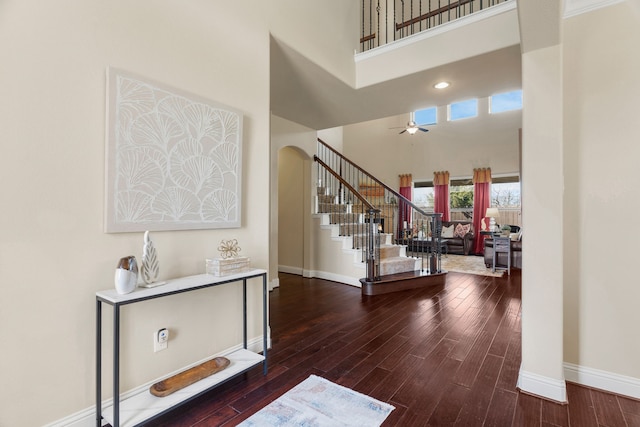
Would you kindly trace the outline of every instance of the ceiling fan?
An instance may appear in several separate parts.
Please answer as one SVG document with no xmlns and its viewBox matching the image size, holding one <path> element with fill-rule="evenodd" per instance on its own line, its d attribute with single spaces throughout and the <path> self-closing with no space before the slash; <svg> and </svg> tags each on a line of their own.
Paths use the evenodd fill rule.
<svg viewBox="0 0 640 427">
<path fill-rule="evenodd" d="M 406 132 L 412 135 L 418 132 L 419 131 L 424 132 L 428 132 L 429 130 L 418 125 L 412 120 L 410 120 L 407 124 L 406 128 L 400 132 L 398 134 L 402 134 Z"/>
</svg>

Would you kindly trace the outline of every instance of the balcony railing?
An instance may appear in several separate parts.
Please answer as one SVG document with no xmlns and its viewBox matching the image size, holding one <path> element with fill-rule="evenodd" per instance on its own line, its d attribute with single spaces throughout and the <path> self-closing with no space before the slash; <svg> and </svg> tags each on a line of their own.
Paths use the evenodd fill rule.
<svg viewBox="0 0 640 427">
<path fill-rule="evenodd" d="M 491 7 L 510 0 L 362 0 L 361 7 L 361 34 L 360 43 L 362 52 L 403 38 Z"/>
</svg>

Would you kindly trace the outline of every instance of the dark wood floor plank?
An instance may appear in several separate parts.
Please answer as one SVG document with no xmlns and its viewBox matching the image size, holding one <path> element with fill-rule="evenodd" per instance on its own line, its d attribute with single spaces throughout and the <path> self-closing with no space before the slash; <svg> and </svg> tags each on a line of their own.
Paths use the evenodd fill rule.
<svg viewBox="0 0 640 427">
<path fill-rule="evenodd" d="M 516 404 L 516 408 L 514 416 L 513 425 L 525 427 L 537 427 L 541 425 L 541 408 L 542 400 L 533 396 L 522 393 L 519 393 Z"/>
<path fill-rule="evenodd" d="M 640 400 L 637 400 L 621 396 L 617 396 L 618 401 L 621 408 L 623 412 L 640 416 Z"/>
<path fill-rule="evenodd" d="M 542 422 L 551 425 L 556 426 L 569 427 L 569 422 L 568 405 L 555 403 L 547 400 L 542 400 Z"/>
<path fill-rule="evenodd" d="M 497 356 L 487 355 L 484 360 L 478 371 L 477 378 L 474 382 L 470 390 L 469 397 L 464 403 L 455 425 L 465 426 L 474 425 L 482 425 L 486 418 L 502 363 L 503 359 Z"/>
<path fill-rule="evenodd" d="M 582 427 L 595 427 L 598 425 L 592 400 L 590 390 L 572 383 L 567 383 L 567 397 L 570 404 L 568 409 L 569 413 L 570 421 L 572 425 L 578 425 Z"/>
<path fill-rule="evenodd" d="M 419 371 L 405 382 L 392 397 L 391 402 L 398 403 L 407 406 L 414 400 L 415 396 L 421 393 L 428 388 L 429 380 L 434 377 L 436 372 L 447 356 L 454 343 L 448 340 L 443 340 L 434 350 L 429 356 L 425 358 Z"/>
<path fill-rule="evenodd" d="M 509 343 L 501 371 L 496 387 L 504 390 L 511 391 L 515 390 L 516 388 L 519 372 L 521 360 L 521 340 L 519 334 L 513 334 Z"/>
<path fill-rule="evenodd" d="M 376 367 L 366 376 L 359 381 L 353 388 L 355 390 L 361 393 L 365 394 L 370 395 L 375 388 L 392 373 L 387 370 Z"/>
<path fill-rule="evenodd" d="M 455 425 L 577 427 L 625 425 L 640 427 L 640 402 L 571 384 L 567 386 L 569 404 L 564 406 L 517 392 L 516 386 L 521 360 L 521 277 L 515 270 L 513 276 L 498 278 L 449 273 L 444 286 L 412 290 L 377 296 L 362 296 L 358 288 L 318 279 L 308 279 L 288 274 L 280 274 L 280 287 L 270 293 L 270 322 L 272 343 L 268 376 L 264 376 L 258 367 L 148 424 L 152 426 L 235 426 L 289 390 L 313 373 L 395 406 L 383 426 L 446 426 Z"/>
<path fill-rule="evenodd" d="M 487 352 L 493 337 L 486 332 L 482 331 L 477 338 L 467 356 L 464 360 L 453 381 L 459 384 L 470 388 L 473 384 L 487 355 Z"/>
<path fill-rule="evenodd" d="M 591 389 L 590 392 L 596 415 L 597 422 L 601 426 L 611 427 L 624 426 L 625 424 L 624 416 L 617 399 L 614 395 Z"/>
<path fill-rule="evenodd" d="M 458 418 L 458 416 L 467 397 L 470 392 L 468 388 L 451 383 L 445 392 L 446 399 L 441 399 L 440 402 L 428 420 L 426 426 L 453 426 Z"/>
<path fill-rule="evenodd" d="M 518 393 L 510 392 L 500 389 L 494 389 L 491 401 L 484 425 L 486 427 L 497 427 L 510 426 L 513 420 L 514 416 Z"/>
</svg>

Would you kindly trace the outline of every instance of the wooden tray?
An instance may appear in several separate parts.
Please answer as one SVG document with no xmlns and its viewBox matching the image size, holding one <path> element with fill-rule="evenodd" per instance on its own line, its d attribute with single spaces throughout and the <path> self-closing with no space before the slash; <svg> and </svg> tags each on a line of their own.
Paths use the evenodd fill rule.
<svg viewBox="0 0 640 427">
<path fill-rule="evenodd" d="M 158 397 L 165 397 L 204 378 L 221 371 L 231 364 L 228 358 L 222 357 L 218 357 L 202 363 L 194 367 L 154 384 L 150 388 L 151 394 Z"/>
</svg>

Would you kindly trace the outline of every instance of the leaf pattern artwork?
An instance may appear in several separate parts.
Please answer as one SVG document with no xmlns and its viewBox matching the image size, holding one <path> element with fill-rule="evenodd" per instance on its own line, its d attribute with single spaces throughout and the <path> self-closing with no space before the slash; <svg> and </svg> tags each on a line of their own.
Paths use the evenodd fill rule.
<svg viewBox="0 0 640 427">
<path fill-rule="evenodd" d="M 109 74 L 110 96 L 109 113 L 112 118 L 109 123 L 108 193 L 107 231 L 132 231 L 240 227 L 240 190 L 242 114 L 227 107 L 153 83 L 147 82 L 123 72 L 111 69 Z"/>
<path fill-rule="evenodd" d="M 226 190 L 219 190 L 208 196 L 204 202 L 202 210 L 207 218 L 211 220 L 225 221 L 236 215 L 235 209 L 236 207 L 236 197 L 234 193 Z"/>
</svg>

